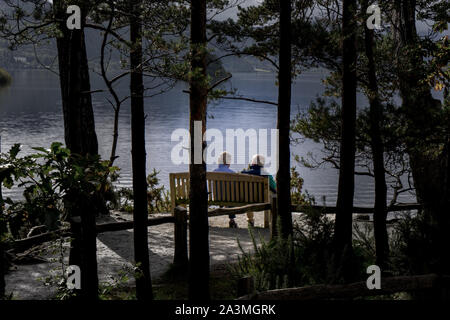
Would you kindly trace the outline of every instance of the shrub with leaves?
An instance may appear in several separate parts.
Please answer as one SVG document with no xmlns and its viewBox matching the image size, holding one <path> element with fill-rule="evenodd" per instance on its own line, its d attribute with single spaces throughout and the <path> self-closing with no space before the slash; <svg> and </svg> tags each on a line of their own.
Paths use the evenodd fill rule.
<svg viewBox="0 0 450 320">
<path fill-rule="evenodd" d="M 153 169 L 153 172 L 148 175 L 147 180 L 148 187 L 147 190 L 148 208 L 150 213 L 171 212 L 171 204 L 169 192 L 165 188 L 165 187 L 160 185 L 160 179 L 157 177 L 160 172 Z"/>
<path fill-rule="evenodd" d="M 147 176 L 147 194 L 148 210 L 149 214 L 155 213 L 170 212 L 171 208 L 170 194 L 165 188 L 164 186 L 160 185 L 160 179 L 157 177 L 160 172 L 153 169 L 153 172 Z M 130 188 L 122 188 L 117 191 L 115 196 L 117 199 L 115 202 L 115 209 L 126 212 L 131 213 L 133 212 L 133 190 Z"/>
<path fill-rule="evenodd" d="M 292 240 L 277 237 L 268 243 L 261 239 L 260 246 L 251 232 L 254 249 L 253 253 L 245 252 L 239 244 L 242 253 L 236 266 L 232 266 L 232 271 L 237 278 L 252 276 L 255 282 L 255 290 L 261 291 L 291 287 L 328 283 L 334 281 L 332 272 L 333 250 L 334 221 L 330 219 L 319 209 L 311 207 L 296 219 Z M 369 248 L 365 246 L 372 241 L 365 238 L 368 242 L 361 240 L 354 242 L 354 261 L 355 281 L 361 281 L 366 278 L 365 269 L 368 265 L 373 264 L 373 257 Z"/>
<path fill-rule="evenodd" d="M 0 166 L 9 169 L 8 174 L 3 177 L 3 185 L 8 188 L 18 187 L 23 188 L 24 201 L 14 201 L 9 198 L 1 201 L 5 205 L 5 214 L 11 234 L 16 238 L 24 237 L 33 226 L 44 226 L 50 230 L 58 228 L 61 222 L 67 218 L 67 214 L 76 211 L 80 203 L 88 201 L 90 206 L 99 210 L 103 206 L 99 202 L 115 178 L 118 168 L 109 166 L 109 162 L 101 160 L 99 156 L 83 157 L 72 153 L 60 143 L 53 143 L 49 149 L 41 148 L 32 148 L 38 152 L 24 157 L 19 157 L 20 145 L 14 145 L 9 152 L 0 156 Z"/>
<path fill-rule="evenodd" d="M 409 275 L 422 274 L 441 272 L 446 274 L 450 273 L 450 268 L 446 270 L 440 269 L 440 261 L 447 253 L 440 251 L 440 247 L 436 245 L 441 241 L 445 241 L 449 243 L 450 236 L 447 232 L 447 239 L 442 239 L 437 231 L 439 227 L 434 224 L 431 218 L 420 211 L 416 216 L 406 212 L 400 220 L 395 225 L 393 234 L 391 237 L 391 252 L 394 269 L 395 274 Z"/>
</svg>

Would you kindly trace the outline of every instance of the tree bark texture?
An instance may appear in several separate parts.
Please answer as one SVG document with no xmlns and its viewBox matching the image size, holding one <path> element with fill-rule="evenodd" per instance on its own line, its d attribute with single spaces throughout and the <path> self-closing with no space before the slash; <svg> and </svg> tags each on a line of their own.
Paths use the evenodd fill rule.
<svg viewBox="0 0 450 320">
<path fill-rule="evenodd" d="M 292 9 L 290 0 L 280 1 L 280 44 L 279 61 L 280 67 L 278 76 L 279 80 L 277 127 L 279 131 L 279 145 L 277 181 L 277 202 L 278 214 L 280 218 L 281 236 L 286 239 L 291 235 L 293 231 L 291 207 L 290 150 L 290 124 L 291 102 L 292 65 L 291 52 L 291 15 Z"/>
<path fill-rule="evenodd" d="M 81 30 L 68 30 L 66 26 L 66 18 L 67 20 L 66 8 L 61 0 L 54 0 L 54 8 L 56 17 L 60 20 L 59 27 L 62 36 L 57 38 L 59 68 L 62 102 L 64 121 L 64 129 L 66 146 L 70 149 L 72 153 L 83 155 L 89 154 L 94 155 L 98 155 L 98 143 L 95 128 L 95 124 L 91 96 L 91 91 L 89 71 L 83 25 Z M 82 7 L 82 15 L 85 10 Z M 81 22 L 84 23 L 84 15 Z"/>
<path fill-rule="evenodd" d="M 144 300 L 153 299 L 152 287 L 150 269 L 147 222 L 148 216 L 147 191 L 146 168 L 145 131 L 144 96 L 143 71 L 142 66 L 143 61 L 142 34 L 142 25 L 140 8 L 141 0 L 134 0 L 130 2 L 132 15 L 130 17 L 130 41 L 132 46 L 130 52 L 130 60 L 131 78 L 130 82 L 131 98 L 131 123 L 133 186 L 134 204 L 133 216 L 134 224 L 134 253 L 137 270 L 136 281 L 136 292 L 138 300 Z"/>
<path fill-rule="evenodd" d="M 98 154 L 98 147 L 93 110 L 92 106 L 90 80 L 84 33 L 84 25 L 86 8 L 82 5 L 82 26 L 81 30 L 69 30 L 66 26 L 67 15 L 65 2 L 61 0 L 53 0 L 53 7 L 55 15 L 59 22 L 59 30 L 62 34 L 57 39 L 59 70 L 66 146 L 70 149 L 72 153 L 84 156 Z M 97 203 L 91 199 L 82 199 L 78 195 L 72 194 L 73 205 L 69 217 L 81 216 L 81 238 L 71 244 L 69 264 L 80 266 L 82 288 L 80 292 L 80 297 L 86 299 L 98 299 L 98 280 L 96 255 L 95 210 L 86 206 L 86 203 Z"/>
<path fill-rule="evenodd" d="M 202 158 L 201 163 L 195 163 L 195 158 L 196 141 L 201 143 L 201 152 L 206 148 L 202 137 L 195 137 L 195 122 L 200 122 L 202 127 L 201 132 L 204 133 L 206 129 L 206 114 L 208 89 L 206 83 L 206 52 L 207 48 L 206 33 L 206 0 L 191 0 L 191 69 L 192 75 L 190 78 L 190 119 L 191 149 L 190 159 L 191 161 L 189 169 L 190 175 L 190 199 L 189 203 L 190 227 L 189 233 L 190 237 L 189 272 L 189 300 L 206 300 L 210 299 L 209 287 L 209 275 L 210 269 L 208 211 L 206 177 L 206 165 Z"/>
<path fill-rule="evenodd" d="M 340 164 L 338 190 L 336 219 L 335 224 L 335 235 L 334 239 L 335 243 L 335 275 L 336 279 L 340 279 L 349 280 L 352 275 L 351 267 L 352 243 L 352 215 L 354 191 L 355 149 L 356 104 L 356 90 L 357 86 L 356 69 L 356 61 L 357 57 L 356 44 L 356 0 L 343 0 L 343 25 L 342 29 L 343 43 L 342 109 L 342 121 L 340 151 Z"/>
<path fill-rule="evenodd" d="M 383 121 L 383 108 L 379 98 L 379 94 L 374 53 L 373 49 L 374 45 L 374 31 L 365 26 L 365 51 L 368 62 L 368 92 L 370 107 L 369 113 L 370 115 L 370 133 L 375 182 L 374 228 L 376 252 L 376 262 L 383 270 L 386 266 L 389 253 L 389 249 L 388 236 L 386 224 L 387 214 L 387 189 L 384 162 L 384 145 L 381 133 L 381 128 Z M 363 5 L 363 12 L 365 12 L 368 6 L 368 1 L 364 0 Z"/>
</svg>

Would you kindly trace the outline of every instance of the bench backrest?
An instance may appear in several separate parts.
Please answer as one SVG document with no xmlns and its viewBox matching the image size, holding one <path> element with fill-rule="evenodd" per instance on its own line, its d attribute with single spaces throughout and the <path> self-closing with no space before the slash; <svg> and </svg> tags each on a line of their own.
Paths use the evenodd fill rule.
<svg viewBox="0 0 450 320">
<path fill-rule="evenodd" d="M 269 202 L 269 188 L 268 177 L 236 173 L 212 172 L 207 172 L 206 177 L 207 182 L 208 200 L 208 205 L 233 206 L 239 206 L 254 203 L 265 203 Z M 172 210 L 178 205 L 189 204 L 189 172 L 184 172 L 180 173 L 170 173 L 170 189 L 172 205 Z"/>
</svg>

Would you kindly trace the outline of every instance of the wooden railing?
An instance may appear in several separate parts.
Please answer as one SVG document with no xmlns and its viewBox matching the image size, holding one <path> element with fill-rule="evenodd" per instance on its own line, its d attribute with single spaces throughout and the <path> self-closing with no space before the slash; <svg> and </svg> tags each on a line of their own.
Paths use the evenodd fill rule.
<svg viewBox="0 0 450 320">
<path fill-rule="evenodd" d="M 175 215 L 155 218 L 149 218 L 147 221 L 147 226 L 155 226 L 167 223 L 174 223 L 174 240 L 175 244 L 174 265 L 181 267 L 187 266 L 188 257 L 187 222 L 189 217 L 186 208 L 178 206 L 173 210 Z M 250 204 L 239 207 L 227 208 L 219 208 L 209 211 L 208 216 L 213 217 L 235 214 L 235 215 L 244 214 L 251 211 L 254 212 L 271 210 L 272 214 L 270 231 L 273 238 L 277 230 L 276 226 L 277 216 L 276 197 L 273 196 L 270 203 L 262 203 Z M 22 252 L 33 246 L 62 237 L 72 236 L 74 238 L 82 236 L 74 234 L 67 229 L 46 233 L 15 241 L 11 245 L 12 249 L 18 252 Z M 133 221 L 120 222 L 97 224 L 96 229 L 97 233 L 111 232 L 132 229 L 133 227 Z M 292 212 L 304 212 L 311 209 L 320 210 L 324 213 L 329 214 L 337 213 L 335 207 L 312 206 L 292 205 Z M 422 207 L 417 204 L 409 204 L 405 205 L 390 206 L 389 211 L 416 210 Z M 353 213 L 373 213 L 373 208 L 355 207 Z"/>
</svg>

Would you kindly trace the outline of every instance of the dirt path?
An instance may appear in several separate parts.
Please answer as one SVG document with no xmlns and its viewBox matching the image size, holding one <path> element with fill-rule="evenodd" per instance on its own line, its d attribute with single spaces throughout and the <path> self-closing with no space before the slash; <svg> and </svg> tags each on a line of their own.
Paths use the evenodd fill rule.
<svg viewBox="0 0 450 320">
<path fill-rule="evenodd" d="M 56 291 L 55 287 L 44 284 L 43 279 L 47 278 L 61 264 L 57 262 L 60 254 L 56 244 L 47 243 L 40 257 L 46 262 L 19 265 L 6 276 L 7 292 L 13 293 L 13 299 L 39 300 L 52 298 Z M 98 270 L 100 282 L 112 281 L 114 279 L 118 279 L 120 271 L 133 265 L 133 230 L 127 231 L 110 232 L 99 235 L 97 239 L 97 250 Z M 238 215 L 236 220 L 240 228 L 235 229 L 228 228 L 228 217 L 215 217 L 210 219 L 210 251 L 211 265 L 220 264 L 236 260 L 241 251 L 238 246 L 237 238 L 245 251 L 252 251 L 253 246 L 248 229 L 245 215 Z M 173 224 L 166 224 L 148 228 L 150 257 L 152 277 L 157 278 L 166 272 L 173 260 L 174 249 Z M 263 213 L 255 213 L 255 228 L 256 240 L 260 233 L 266 241 L 269 237 L 269 230 L 261 228 L 263 224 Z M 100 223 L 129 220 L 131 216 L 113 213 L 111 217 L 102 219 Z M 67 263 L 68 249 L 64 259 Z"/>
</svg>

